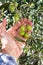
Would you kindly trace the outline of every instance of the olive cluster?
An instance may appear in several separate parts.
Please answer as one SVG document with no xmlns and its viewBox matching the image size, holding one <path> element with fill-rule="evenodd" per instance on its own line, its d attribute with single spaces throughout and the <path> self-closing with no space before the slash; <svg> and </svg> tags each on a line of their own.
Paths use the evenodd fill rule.
<svg viewBox="0 0 43 65">
<path fill-rule="evenodd" d="M 32 29 L 32 25 L 31 27 L 28 23 L 28 25 L 21 25 L 19 34 L 21 34 L 19 35 L 27 39 L 28 38 L 30 37 L 30 33 Z"/>
</svg>

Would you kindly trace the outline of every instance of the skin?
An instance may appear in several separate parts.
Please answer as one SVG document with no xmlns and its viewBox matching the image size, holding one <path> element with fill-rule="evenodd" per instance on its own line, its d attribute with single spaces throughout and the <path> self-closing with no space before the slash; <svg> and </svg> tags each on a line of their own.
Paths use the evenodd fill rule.
<svg viewBox="0 0 43 65">
<path fill-rule="evenodd" d="M 2 47 L 3 47 L 3 45 L 5 45 L 5 48 L 2 49 L 2 51 L 3 53 L 6 53 L 14 57 L 15 59 L 18 59 L 20 55 L 22 54 L 23 51 L 23 46 L 25 45 L 20 42 L 14 39 L 14 36 L 18 35 L 17 30 L 22 25 L 19 23 L 16 24 L 16 25 L 14 25 L 14 26 L 7 30 L 7 32 L 5 27 L 6 27 L 6 19 L 3 20 L 3 23 L 0 24 L 0 39 L 1 39 L 1 41 L 3 41 L 3 42 L 1 42 L 2 43 Z M 3 37 L 6 40 L 6 42 L 3 41 Z M 19 26 L 18 24 L 20 24 Z M 6 42 L 7 42 L 7 43 Z"/>
<path fill-rule="evenodd" d="M 2 46 L 3 47 L 3 45 L 5 45 L 5 48 L 2 49 L 2 51 L 3 53 L 6 53 L 12 56 L 12 57 L 14 57 L 15 59 L 18 59 L 20 55 L 22 54 L 23 51 L 23 49 L 25 45 L 25 43 L 22 43 L 18 41 L 16 39 L 14 39 L 14 36 L 17 36 L 25 40 L 27 40 L 22 37 L 19 36 L 18 32 L 19 33 L 19 29 L 22 24 L 26 23 L 27 19 L 26 20 L 25 19 L 21 19 L 19 22 L 12 26 L 10 29 L 6 30 L 6 19 L 4 19 L 2 23 L 0 23 L 0 40 L 1 40 Z M 4 40 L 6 40 L 6 42 L 3 41 L 3 38 L 4 38 Z M 3 41 L 3 42 L 2 41 Z"/>
</svg>

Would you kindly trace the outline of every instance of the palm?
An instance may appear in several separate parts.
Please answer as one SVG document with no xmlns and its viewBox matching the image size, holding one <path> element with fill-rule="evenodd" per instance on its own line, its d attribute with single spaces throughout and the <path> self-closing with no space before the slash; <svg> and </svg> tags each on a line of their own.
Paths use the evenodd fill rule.
<svg viewBox="0 0 43 65">
<path fill-rule="evenodd" d="M 22 49 L 23 44 L 17 41 L 14 39 L 14 36 L 16 36 L 18 34 L 16 32 L 17 29 L 18 29 L 19 26 L 17 26 L 18 24 L 16 24 L 16 26 L 11 27 L 9 30 L 6 31 L 5 26 L 6 25 L 6 20 L 4 19 L 3 23 L 0 25 L 0 30 L 2 31 L 0 33 L 1 33 L 1 36 L 0 37 L 2 36 L 2 39 L 1 40 L 2 40 L 2 47 L 3 47 L 3 45 L 5 45 L 5 48 L 3 50 L 4 53 L 7 53 L 14 57 L 17 59 L 22 54 L 22 51 L 23 49 Z M 3 41 L 4 38 L 6 40 L 6 42 Z M 17 26 L 17 27 L 16 26 Z"/>
<path fill-rule="evenodd" d="M 15 57 L 16 59 L 19 58 L 19 57 L 22 53 L 23 52 L 23 48 L 25 45 L 25 43 L 22 43 L 18 41 L 15 39 L 13 38 L 16 36 L 21 38 L 25 40 L 26 40 L 26 39 L 20 36 L 19 33 L 19 29 L 22 24 L 25 25 L 23 24 L 28 24 L 32 26 L 32 22 L 31 24 L 30 21 L 26 19 L 22 19 L 17 23 L 11 27 L 11 28 L 6 31 L 6 20 L 4 19 L 2 24 L 0 26 L 1 32 L 0 32 L 2 37 L 1 41 L 2 40 L 2 49 L 3 49 L 5 50 L 3 50 L 5 54 L 6 53 L 7 53 Z M 4 43 L 3 39 L 6 40 Z M 6 47 L 4 48 L 3 47 L 4 45 Z M 30 33 L 31 35 L 31 30 Z M 10 51 L 11 51 L 11 52 L 10 53 Z"/>
</svg>

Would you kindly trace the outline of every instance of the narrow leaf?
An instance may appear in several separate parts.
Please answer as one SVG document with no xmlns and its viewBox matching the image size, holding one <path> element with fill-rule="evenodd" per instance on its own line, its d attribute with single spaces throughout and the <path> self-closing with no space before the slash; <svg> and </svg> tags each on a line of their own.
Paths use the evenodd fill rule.
<svg viewBox="0 0 43 65">
<path fill-rule="evenodd" d="M 26 42 L 24 40 L 18 37 L 15 37 L 16 40 L 22 42 Z"/>
</svg>

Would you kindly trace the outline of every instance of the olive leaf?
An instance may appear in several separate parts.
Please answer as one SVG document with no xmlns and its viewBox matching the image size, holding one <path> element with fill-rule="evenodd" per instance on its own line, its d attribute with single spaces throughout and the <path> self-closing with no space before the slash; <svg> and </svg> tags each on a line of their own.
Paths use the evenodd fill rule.
<svg viewBox="0 0 43 65">
<path fill-rule="evenodd" d="M 26 42 L 24 40 L 18 37 L 14 37 L 17 41 L 24 42 Z"/>
<path fill-rule="evenodd" d="M 0 10 L 4 9 L 2 8 L 7 9 L 9 7 L 9 3 L 5 3 L 0 6 Z"/>
</svg>

